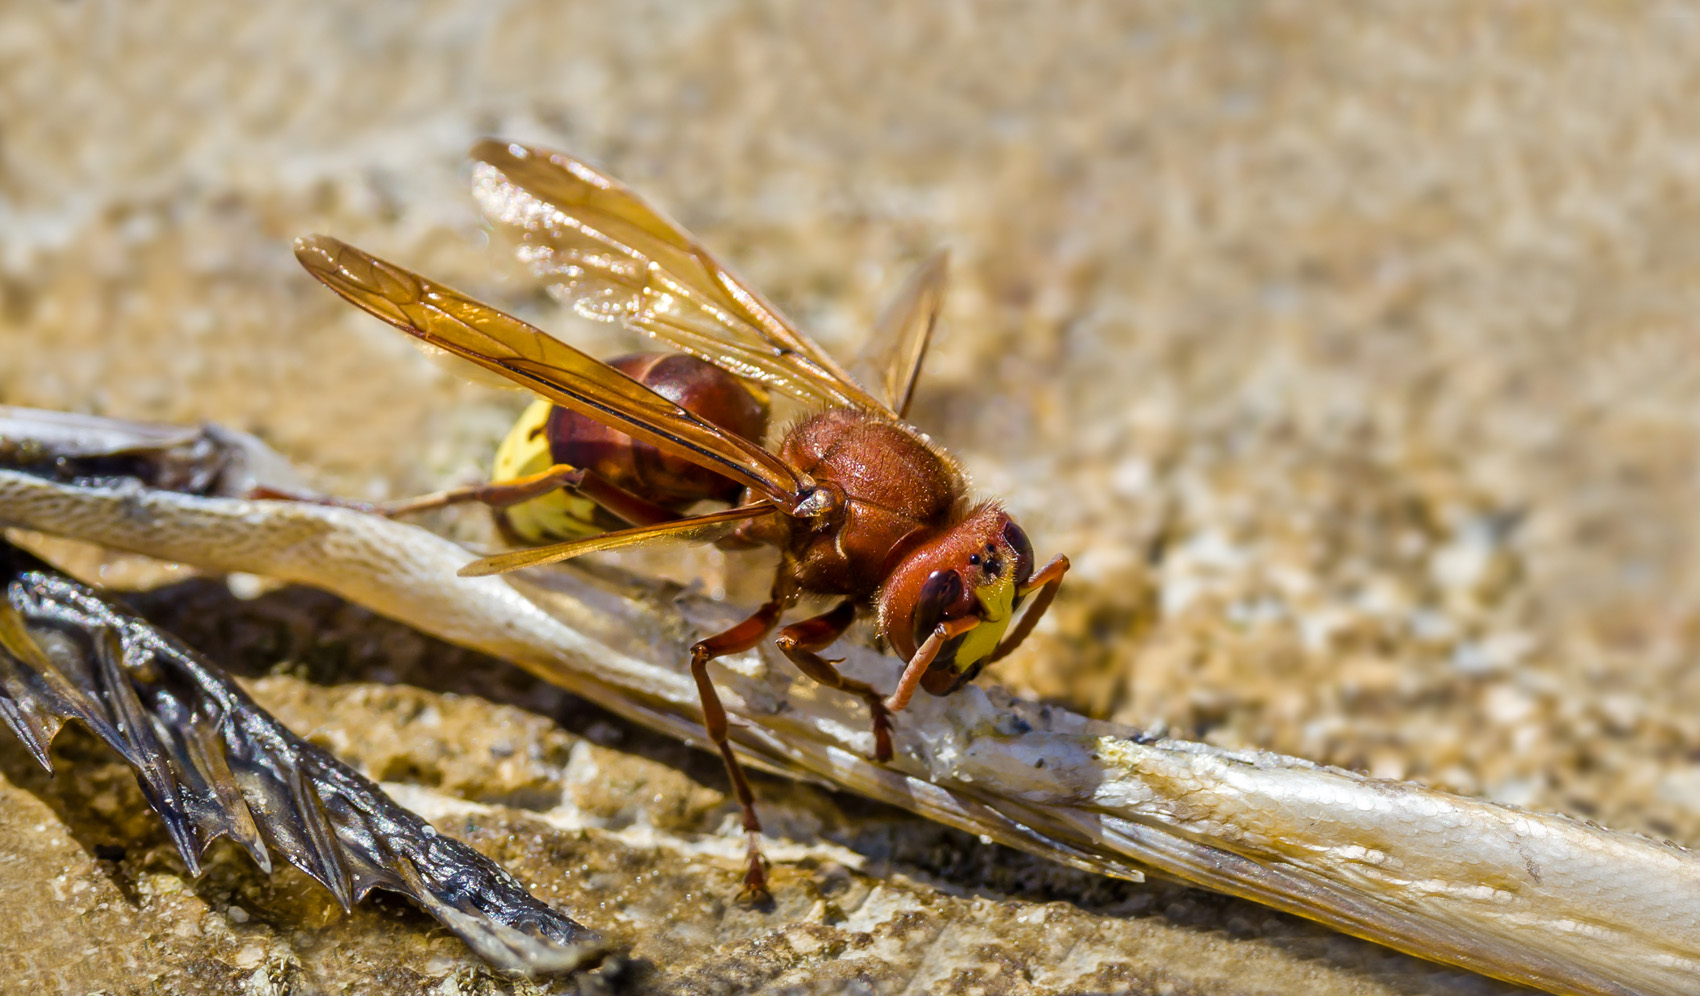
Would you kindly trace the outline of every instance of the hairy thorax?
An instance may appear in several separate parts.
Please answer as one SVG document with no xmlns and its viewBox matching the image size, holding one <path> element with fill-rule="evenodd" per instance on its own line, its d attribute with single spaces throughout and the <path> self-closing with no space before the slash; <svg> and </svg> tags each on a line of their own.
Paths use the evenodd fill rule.
<svg viewBox="0 0 1700 996">
<path fill-rule="evenodd" d="M 788 431 L 778 453 L 786 463 L 811 476 L 818 485 L 837 489 L 844 499 L 839 511 L 824 520 L 770 518 L 761 522 L 762 534 L 749 537 L 782 547 L 795 582 L 810 591 L 865 597 L 875 592 L 897 559 L 947 526 L 958 512 L 966 487 L 958 468 L 912 429 L 874 414 L 850 408 L 834 408 L 805 418 Z"/>
</svg>

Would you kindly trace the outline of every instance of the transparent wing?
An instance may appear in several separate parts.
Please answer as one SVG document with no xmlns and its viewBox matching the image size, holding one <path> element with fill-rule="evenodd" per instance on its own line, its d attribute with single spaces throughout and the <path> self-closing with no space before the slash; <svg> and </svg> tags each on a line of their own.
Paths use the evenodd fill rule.
<svg viewBox="0 0 1700 996">
<path fill-rule="evenodd" d="M 890 413 L 830 357 L 720 263 L 687 232 L 615 179 L 564 153 L 487 140 L 474 147 L 474 195 L 491 221 L 514 231 L 521 240 L 520 256 L 557 296 L 592 320 L 617 321 L 817 407 L 849 405 Z"/>
<path fill-rule="evenodd" d="M 778 512 L 771 502 L 764 501 L 660 523 L 613 531 L 554 544 L 517 550 L 484 558 L 466 565 L 458 573 L 464 577 L 484 576 L 555 563 L 589 554 L 667 539 L 684 540 L 708 540 L 718 538 L 739 522 Z"/>
<path fill-rule="evenodd" d="M 896 415 L 906 416 L 942 303 L 947 282 L 949 263 L 948 252 L 941 250 L 922 263 L 903 285 L 876 323 L 873 332 L 850 368 L 859 383 L 870 385 Z"/>
<path fill-rule="evenodd" d="M 310 273 L 353 304 L 425 342 L 503 376 L 545 398 L 770 495 L 788 509 L 797 505 L 800 492 L 811 483 L 758 444 L 712 425 L 592 357 L 519 320 L 435 282 L 327 236 L 309 236 L 296 242 L 296 257 Z"/>
</svg>

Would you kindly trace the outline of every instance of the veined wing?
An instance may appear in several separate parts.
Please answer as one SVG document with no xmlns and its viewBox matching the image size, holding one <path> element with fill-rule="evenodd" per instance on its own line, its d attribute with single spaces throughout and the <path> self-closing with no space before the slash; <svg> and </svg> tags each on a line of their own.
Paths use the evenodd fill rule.
<svg viewBox="0 0 1700 996">
<path fill-rule="evenodd" d="M 948 274 L 949 252 L 941 250 L 930 257 L 912 273 L 879 318 L 851 369 L 858 381 L 873 388 L 896 415 L 906 416 L 943 300 Z"/>
<path fill-rule="evenodd" d="M 619 182 L 568 154 L 491 140 L 475 146 L 474 194 L 490 220 L 514 230 L 522 241 L 520 256 L 559 298 L 571 303 L 578 313 L 593 320 L 617 321 L 817 407 L 851 405 L 894 414 L 678 225 Z"/>
<path fill-rule="evenodd" d="M 794 508 L 811 483 L 758 444 L 714 426 L 603 363 L 524 322 L 419 275 L 327 236 L 309 236 L 296 241 L 296 257 L 312 275 L 355 305 L 415 337 L 502 376 L 554 402 L 754 488 L 776 499 L 784 509 Z"/>
</svg>

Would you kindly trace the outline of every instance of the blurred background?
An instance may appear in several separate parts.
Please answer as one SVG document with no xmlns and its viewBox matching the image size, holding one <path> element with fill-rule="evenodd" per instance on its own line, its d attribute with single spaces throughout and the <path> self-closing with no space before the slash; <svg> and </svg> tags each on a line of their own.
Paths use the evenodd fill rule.
<svg viewBox="0 0 1700 996">
<path fill-rule="evenodd" d="M 319 486 L 357 498 L 399 496 L 477 479 L 525 398 L 461 381 L 310 281 L 289 254 L 294 235 L 324 230 L 515 312 L 599 353 L 641 344 L 560 310 L 486 232 L 466 191 L 465 149 L 487 134 L 560 147 L 598 163 L 663 206 L 829 348 L 847 357 L 907 269 L 941 244 L 953 250 L 953 285 L 912 418 L 963 460 L 980 491 L 1004 498 L 1044 557 L 1065 551 L 1075 566 L 1046 624 L 995 680 L 1093 715 L 1226 745 L 1265 748 L 1691 843 L 1700 842 L 1700 533 L 1694 512 L 1700 466 L 1700 120 L 1700 13 L 1685 3 L 1328 4 L 1228 2 L 1029 4 L 780 2 L 235 4 L 182 1 L 168 6 L 81 2 L 15 5 L 0 15 L 0 402 L 252 430 L 316 473 Z M 1417 964 L 1230 903 L 1189 918 L 1155 915 L 1198 894 L 1074 907 L 1108 922 L 1151 917 L 1172 971 L 1196 991 L 1234 991 L 1241 952 L 1187 955 L 1219 934 L 1281 951 L 1354 991 L 1403 991 Z M 656 566 L 743 599 L 766 588 L 767 560 L 701 551 Z M 353 683 L 292 720 L 331 729 Z M 725 815 L 714 768 L 697 767 L 705 814 Z M 461 538 L 484 537 L 483 515 L 436 520 Z M 947 892 L 990 888 L 971 876 L 941 876 Z"/>
</svg>

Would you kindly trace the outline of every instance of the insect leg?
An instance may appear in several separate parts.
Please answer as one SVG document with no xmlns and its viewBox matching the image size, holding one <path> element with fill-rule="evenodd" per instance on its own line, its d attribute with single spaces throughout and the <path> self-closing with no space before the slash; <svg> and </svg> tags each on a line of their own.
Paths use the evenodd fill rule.
<svg viewBox="0 0 1700 996">
<path fill-rule="evenodd" d="M 577 492 L 633 526 L 648 526 L 683 518 L 679 512 L 648 500 L 626 489 L 612 483 L 595 472 L 587 472 L 582 481 L 573 486 Z"/>
<path fill-rule="evenodd" d="M 841 636 L 855 618 L 855 603 L 848 598 L 826 613 L 791 624 L 782 629 L 775 642 L 781 651 L 808 677 L 830 688 L 838 689 L 861 697 L 869 704 L 875 738 L 875 761 L 888 761 L 892 755 L 891 721 L 881 695 L 869 684 L 843 676 L 834 666 L 842 661 L 822 659 L 816 652 L 825 648 Z"/>
<path fill-rule="evenodd" d="M 1034 574 L 1018 593 L 1023 596 L 1037 590 L 1034 600 L 1013 628 L 986 659 L 987 664 L 995 662 L 1008 655 L 1029 635 L 1050 605 L 1070 565 L 1066 556 L 1058 555 L 1042 569 Z"/>
<path fill-rule="evenodd" d="M 651 525 L 680 518 L 678 512 L 647 500 L 606 480 L 595 472 L 565 464 L 557 464 L 537 473 L 507 480 L 448 489 L 394 502 L 374 503 L 298 494 L 264 486 L 251 489 L 247 496 L 252 499 L 297 501 L 347 508 L 393 518 L 424 512 L 460 503 L 475 502 L 495 508 L 506 508 L 565 488 L 577 492 L 631 525 L 638 526 Z"/>
<path fill-rule="evenodd" d="M 398 501 L 377 503 L 295 493 L 262 485 L 250 489 L 246 497 L 255 500 L 281 500 L 352 509 L 394 518 L 467 502 L 477 502 L 497 508 L 507 507 L 564 488 L 577 488 L 587 477 L 587 471 L 564 464 L 557 464 L 537 473 L 499 482 L 493 482 L 448 489 Z"/>
<path fill-rule="evenodd" d="M 727 715 L 706 670 L 708 662 L 720 656 L 746 651 L 754 647 L 777 622 L 783 612 L 785 599 L 776 595 L 749 617 L 726 631 L 698 642 L 692 648 L 691 670 L 702 702 L 706 732 L 721 754 L 731 784 L 742 811 L 743 825 L 748 841 L 748 862 L 742 895 L 758 902 L 767 900 L 765 860 L 761 853 L 760 838 L 761 826 L 755 810 L 753 793 L 746 776 L 730 747 L 727 737 Z"/>
<path fill-rule="evenodd" d="M 432 510 L 454 504 L 476 502 L 496 508 L 505 508 L 565 488 L 577 489 L 589 473 L 583 469 L 564 464 L 557 464 L 537 473 L 507 480 L 449 489 L 399 501 L 375 504 L 372 510 L 387 517 L 397 517 Z"/>
<path fill-rule="evenodd" d="M 374 503 L 299 492 L 262 485 L 256 485 L 245 492 L 241 497 L 254 501 L 286 501 L 330 507 L 345 508 L 376 515 L 380 506 Z"/>
<path fill-rule="evenodd" d="M 855 622 L 855 602 L 847 599 L 822 614 L 787 625 L 773 641 L 800 671 L 822 685 L 863 697 L 874 720 L 874 761 L 891 761 L 891 715 L 881 694 L 870 685 L 845 676 L 836 668 L 844 659 L 825 660 L 815 652 L 827 648 Z"/>
</svg>

